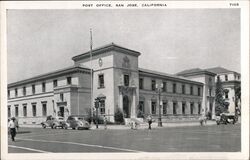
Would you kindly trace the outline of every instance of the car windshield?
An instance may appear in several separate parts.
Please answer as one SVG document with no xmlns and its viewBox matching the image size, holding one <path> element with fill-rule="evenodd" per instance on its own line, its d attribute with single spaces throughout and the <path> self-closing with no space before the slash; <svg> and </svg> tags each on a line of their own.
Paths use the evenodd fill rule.
<svg viewBox="0 0 250 160">
<path fill-rule="evenodd" d="M 82 117 L 78 117 L 78 120 L 84 120 L 84 118 Z"/>
</svg>

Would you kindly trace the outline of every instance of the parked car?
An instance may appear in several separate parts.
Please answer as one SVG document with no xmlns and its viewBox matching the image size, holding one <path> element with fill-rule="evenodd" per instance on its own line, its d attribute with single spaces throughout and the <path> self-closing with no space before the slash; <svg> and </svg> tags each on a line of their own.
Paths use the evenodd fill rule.
<svg viewBox="0 0 250 160">
<path fill-rule="evenodd" d="M 231 124 L 235 124 L 235 123 L 237 120 L 236 116 L 233 114 L 226 113 L 222 113 L 222 114 L 219 115 L 221 116 L 217 116 L 216 121 L 217 125 L 222 124 L 226 124 L 224 125 Z"/>
<path fill-rule="evenodd" d="M 50 127 L 53 129 L 55 129 L 59 127 L 64 128 L 66 126 L 66 122 L 63 117 L 58 117 L 60 116 L 55 117 L 50 115 L 49 117 L 48 115 L 46 121 L 41 123 L 41 124 L 43 128 Z"/>
<path fill-rule="evenodd" d="M 72 116 L 69 116 L 66 122 L 67 126 L 66 124 L 65 128 L 71 127 L 69 128 L 76 129 L 88 129 L 90 128 L 90 124 L 85 120 L 83 116 L 76 116 L 70 115 Z"/>
</svg>

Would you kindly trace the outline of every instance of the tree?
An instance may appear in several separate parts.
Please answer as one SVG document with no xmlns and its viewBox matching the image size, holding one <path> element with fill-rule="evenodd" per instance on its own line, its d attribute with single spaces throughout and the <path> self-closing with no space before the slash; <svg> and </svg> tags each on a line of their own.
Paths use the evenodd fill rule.
<svg viewBox="0 0 250 160">
<path fill-rule="evenodd" d="M 215 95 L 216 93 L 215 98 L 215 111 L 216 115 L 220 115 L 219 114 L 226 111 L 225 106 L 225 100 L 223 96 L 224 94 L 224 92 L 221 81 L 219 77 L 217 77 L 216 88 Z"/>
<path fill-rule="evenodd" d="M 117 107 L 117 109 L 114 116 L 115 120 L 116 123 L 120 124 L 124 124 L 124 118 L 123 113 L 120 108 Z"/>
</svg>

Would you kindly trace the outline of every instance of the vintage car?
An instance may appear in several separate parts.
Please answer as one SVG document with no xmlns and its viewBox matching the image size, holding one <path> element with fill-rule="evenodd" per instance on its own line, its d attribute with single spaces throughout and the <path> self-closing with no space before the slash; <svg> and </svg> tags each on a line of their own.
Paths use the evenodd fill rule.
<svg viewBox="0 0 250 160">
<path fill-rule="evenodd" d="M 217 116 L 216 121 L 217 125 L 222 124 L 226 124 L 224 125 L 231 124 L 235 124 L 235 123 L 237 120 L 236 116 L 234 114 L 226 113 L 221 113 L 220 116 Z"/>
<path fill-rule="evenodd" d="M 50 127 L 53 129 L 59 128 L 57 127 L 64 128 L 66 126 L 66 122 L 63 117 L 55 117 L 50 115 L 50 116 L 47 117 L 46 121 L 41 123 L 41 124 L 43 128 Z"/>
<path fill-rule="evenodd" d="M 69 127 L 73 129 L 78 129 L 76 130 L 81 129 L 88 129 L 90 128 L 90 124 L 85 120 L 83 116 L 76 116 L 70 115 L 72 116 L 69 116 L 66 122 L 66 124 L 65 129 Z"/>
</svg>

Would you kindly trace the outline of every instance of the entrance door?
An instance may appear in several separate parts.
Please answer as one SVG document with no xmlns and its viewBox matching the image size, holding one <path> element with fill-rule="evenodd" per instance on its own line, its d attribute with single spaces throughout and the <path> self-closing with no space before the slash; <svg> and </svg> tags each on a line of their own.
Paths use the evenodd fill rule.
<svg viewBox="0 0 250 160">
<path fill-rule="evenodd" d="M 123 96 L 123 109 L 124 117 L 126 118 L 130 118 L 130 113 L 129 104 L 129 100 L 128 96 L 124 95 L 126 96 Z"/>
<path fill-rule="evenodd" d="M 58 116 L 64 117 L 64 107 L 59 107 L 59 115 Z"/>
</svg>

